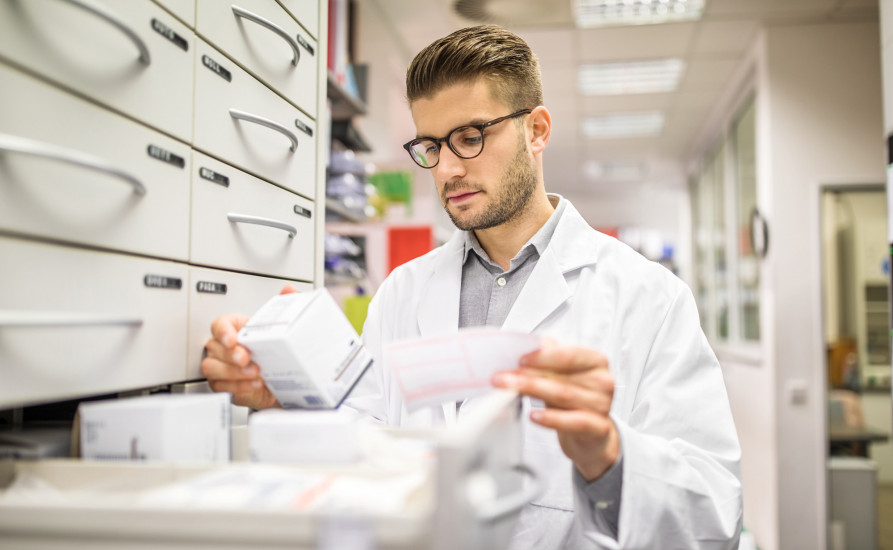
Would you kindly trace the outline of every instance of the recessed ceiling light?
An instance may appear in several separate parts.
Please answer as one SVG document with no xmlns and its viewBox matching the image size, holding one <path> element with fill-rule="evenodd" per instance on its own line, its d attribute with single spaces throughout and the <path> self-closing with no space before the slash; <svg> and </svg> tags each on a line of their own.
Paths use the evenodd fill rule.
<svg viewBox="0 0 893 550">
<path fill-rule="evenodd" d="M 612 62 L 581 65 L 578 72 L 578 82 L 581 93 L 588 95 L 613 95 L 635 93 L 654 93 L 669 92 L 675 90 L 679 82 L 686 63 L 682 59 L 672 58 L 671 59 L 630 62 Z"/>
<path fill-rule="evenodd" d="M 625 182 L 637 180 L 641 180 L 645 175 L 645 165 L 641 162 L 603 162 L 595 160 L 589 160 L 584 162 L 583 169 L 585 175 L 591 181 L 612 181 Z"/>
<path fill-rule="evenodd" d="M 588 28 L 615 25 L 655 24 L 677 21 L 686 21 L 700 19 L 704 8 L 704 0 L 573 0 L 574 16 L 577 27 L 582 28 Z"/>
<path fill-rule="evenodd" d="M 582 120 L 582 131 L 585 136 L 592 139 L 618 138 L 652 136 L 660 133 L 664 123 L 664 114 L 659 111 L 646 111 L 648 112 L 621 113 L 588 117 Z"/>
</svg>

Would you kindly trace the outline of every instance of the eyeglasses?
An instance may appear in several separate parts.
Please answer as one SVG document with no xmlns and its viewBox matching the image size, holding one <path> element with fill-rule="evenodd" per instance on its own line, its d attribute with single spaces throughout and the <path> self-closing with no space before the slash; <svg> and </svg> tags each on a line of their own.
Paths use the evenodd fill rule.
<svg viewBox="0 0 893 550">
<path fill-rule="evenodd" d="M 415 163 L 423 168 L 430 169 L 436 166 L 439 161 L 440 151 L 443 143 L 447 143 L 450 150 L 459 157 L 465 159 L 471 159 L 480 155 L 484 147 L 484 129 L 508 119 L 531 113 L 532 109 L 525 109 L 481 124 L 461 126 L 451 131 L 446 137 L 440 138 L 423 137 L 414 139 L 403 145 Z"/>
</svg>

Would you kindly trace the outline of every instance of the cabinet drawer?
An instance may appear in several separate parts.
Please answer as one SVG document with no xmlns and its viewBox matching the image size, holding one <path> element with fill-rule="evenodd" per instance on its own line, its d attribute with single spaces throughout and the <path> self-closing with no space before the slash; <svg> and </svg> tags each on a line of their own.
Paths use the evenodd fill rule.
<svg viewBox="0 0 893 550">
<path fill-rule="evenodd" d="M 220 316 L 229 313 L 239 313 L 251 316 L 268 300 L 280 292 L 287 283 L 300 291 L 311 290 L 313 285 L 280 279 L 254 276 L 213 269 L 190 267 L 189 298 L 189 331 L 187 361 L 187 378 L 192 379 L 202 378 L 200 365 L 204 346 L 211 335 L 210 330 L 211 323 Z"/>
<path fill-rule="evenodd" d="M 313 118 L 317 118 L 318 49 L 316 43 L 281 6 L 273 0 L 238 0 L 234 2 L 223 2 L 219 0 L 197 0 L 197 31 L 199 35 L 238 63 L 249 72 L 266 83 Z"/>
<path fill-rule="evenodd" d="M 182 143 L 8 67 L 0 65 L 4 99 L 0 104 L 0 230 L 74 242 L 168 258 L 186 260 L 188 256 L 190 148 Z M 33 110 L 19 107 L 30 102 L 41 106 L 39 115 Z"/>
<path fill-rule="evenodd" d="M 319 3 L 302 0 L 279 0 L 279 2 L 309 33 L 313 38 L 319 38 Z"/>
<path fill-rule="evenodd" d="M 195 118 L 195 147 L 260 177 L 292 190 L 310 199 L 314 199 L 316 188 L 316 139 L 315 124 L 301 112 L 237 66 L 212 47 L 197 39 L 196 95 Z"/>
<path fill-rule="evenodd" d="M 191 28 L 195 27 L 196 4 L 194 0 L 155 0 L 156 3 L 164 7 Z"/>
<path fill-rule="evenodd" d="M 196 174 L 193 179 L 191 248 L 190 263 L 312 282 L 314 274 L 315 238 L 314 202 L 258 179 L 198 152 L 194 152 L 193 164 Z"/>
<path fill-rule="evenodd" d="M 54 0 L 0 0 L 0 58 L 4 58 L 135 118 L 146 122 L 187 142 L 191 140 L 194 58 L 191 50 L 194 33 L 158 6 L 146 0 L 106 0 L 91 2 L 103 16 L 69 2 Z M 36 103 L 27 103 L 34 111 Z"/>
<path fill-rule="evenodd" d="M 4 260 L 0 274 L 0 372 L 0 408 L 152 386 L 183 380 L 185 375 L 187 311 L 186 266 L 182 264 L 31 242 L 0 237 L 0 257 Z"/>
</svg>

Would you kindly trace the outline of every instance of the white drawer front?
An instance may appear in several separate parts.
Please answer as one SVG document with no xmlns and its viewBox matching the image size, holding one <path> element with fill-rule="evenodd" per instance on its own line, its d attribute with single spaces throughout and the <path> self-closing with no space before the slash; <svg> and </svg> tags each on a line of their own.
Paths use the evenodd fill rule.
<svg viewBox="0 0 893 550">
<path fill-rule="evenodd" d="M 242 172 L 235 168 L 195 151 L 193 162 L 194 168 L 192 202 L 191 263 L 312 282 L 314 274 L 315 214 L 313 202 Z"/>
<path fill-rule="evenodd" d="M 315 119 L 317 115 L 317 90 L 318 48 L 316 43 L 281 6 L 273 0 L 239 0 L 235 2 L 225 2 L 218 0 L 197 0 L 197 31 L 200 36 L 235 60 L 256 77 L 264 81 Z"/>
<path fill-rule="evenodd" d="M 180 142 L 60 90 L 8 67 L 0 65 L 4 101 L 0 102 L 0 230 L 51 238 L 174 259 L 188 260 L 190 147 Z M 30 102 L 40 106 L 40 113 L 20 107 Z"/>
<path fill-rule="evenodd" d="M 304 0 L 279 0 L 280 4 L 295 17 L 308 32 L 315 38 L 319 37 L 319 2 Z"/>
<path fill-rule="evenodd" d="M 194 33 L 156 5 L 146 0 L 97 0 L 93 2 L 129 32 L 124 31 L 103 18 L 71 3 L 54 0 L 0 0 L 0 56 L 154 126 L 187 142 L 191 140 L 194 62 L 193 51 Z M 146 49 L 143 61 L 138 43 Z M 27 103 L 35 110 L 37 103 Z"/>
<path fill-rule="evenodd" d="M 311 199 L 316 195 L 316 137 L 315 124 L 301 112 L 226 58 L 216 50 L 198 38 L 196 52 L 196 94 L 195 119 L 195 147 L 258 176 L 283 186 Z M 265 122 L 253 122 L 239 117 L 257 117 L 276 125 L 276 129 L 268 127 Z M 217 67 L 216 71 L 208 67 Z"/>
<path fill-rule="evenodd" d="M 155 0 L 156 3 L 164 7 L 189 26 L 193 28 L 195 27 L 196 4 L 194 0 Z"/>
<path fill-rule="evenodd" d="M 0 237 L 0 257 L 4 260 L 0 273 L 0 368 L 0 408 L 150 386 L 183 380 L 185 375 L 187 311 L 187 267 L 181 264 L 37 243 Z"/>
<path fill-rule="evenodd" d="M 212 322 L 222 315 L 229 313 L 238 313 L 251 316 L 269 299 L 280 292 L 287 283 L 299 291 L 311 290 L 313 285 L 280 279 L 247 275 L 221 270 L 191 267 L 189 287 L 189 333 L 187 363 L 187 377 L 193 379 L 202 378 L 200 365 L 204 346 L 211 335 L 210 328 Z"/>
</svg>

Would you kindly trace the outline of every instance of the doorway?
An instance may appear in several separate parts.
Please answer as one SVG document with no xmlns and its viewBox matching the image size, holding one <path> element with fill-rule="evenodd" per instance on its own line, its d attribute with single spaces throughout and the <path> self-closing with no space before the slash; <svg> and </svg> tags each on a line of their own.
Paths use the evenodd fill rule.
<svg viewBox="0 0 893 550">
<path fill-rule="evenodd" d="M 827 365 L 828 550 L 880 549 L 893 550 L 893 522 L 883 519 L 893 517 L 893 400 L 891 396 L 890 293 L 890 257 L 887 239 L 887 202 L 884 184 L 852 186 L 826 186 L 821 189 L 821 231 L 823 332 Z"/>
</svg>

